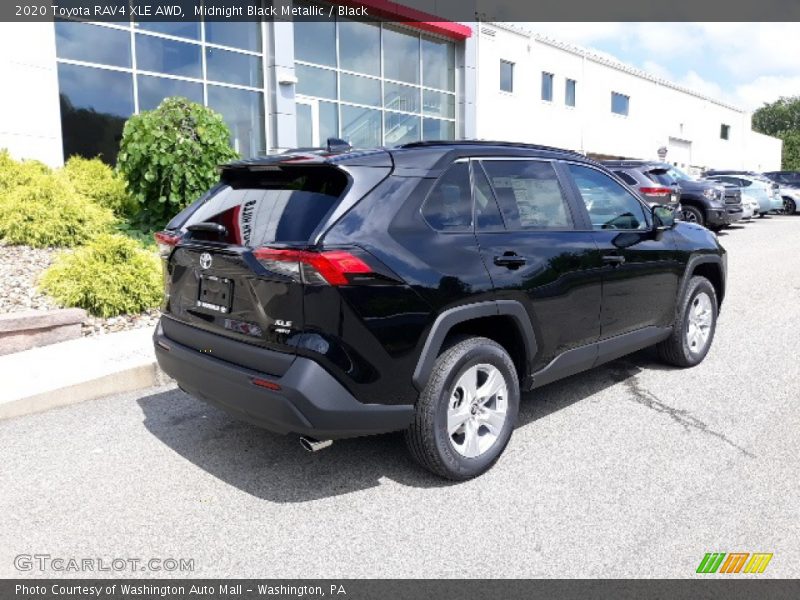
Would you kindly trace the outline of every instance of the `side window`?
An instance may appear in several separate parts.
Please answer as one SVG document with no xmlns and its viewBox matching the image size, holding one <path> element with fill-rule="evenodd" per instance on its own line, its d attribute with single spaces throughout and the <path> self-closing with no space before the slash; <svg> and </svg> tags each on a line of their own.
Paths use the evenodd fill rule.
<svg viewBox="0 0 800 600">
<path fill-rule="evenodd" d="M 520 160 L 507 161 L 503 160 L 487 160 L 482 163 L 494 191 L 508 229 L 572 229 L 573 222 L 563 193 L 552 164 L 546 161 Z"/>
<path fill-rule="evenodd" d="M 480 231 L 503 231 L 505 227 L 498 205 L 487 178 L 479 162 L 473 162 L 472 166 L 473 172 L 474 199 L 476 228 Z"/>
<path fill-rule="evenodd" d="M 594 229 L 611 229 L 634 230 L 647 228 L 647 223 L 642 205 L 638 200 L 620 185 L 601 171 L 580 165 L 568 164 L 568 168 L 579 190 L 587 209 Z"/>
<path fill-rule="evenodd" d="M 440 178 L 434 185 L 424 203 L 422 209 L 423 216 L 430 226 L 439 231 L 449 232 L 472 231 L 472 201 L 468 162 L 453 164 Z"/>
</svg>

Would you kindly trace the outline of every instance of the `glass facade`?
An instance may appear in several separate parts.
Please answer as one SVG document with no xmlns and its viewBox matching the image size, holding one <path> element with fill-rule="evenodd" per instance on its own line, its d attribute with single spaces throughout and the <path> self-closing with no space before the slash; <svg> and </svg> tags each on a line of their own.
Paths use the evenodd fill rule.
<svg viewBox="0 0 800 600">
<path fill-rule="evenodd" d="M 64 150 L 65 159 L 76 153 L 90 158 L 99 155 L 110 164 L 115 162 L 124 122 L 130 115 L 155 108 L 167 96 L 181 96 L 206 105 L 221 113 L 231 130 L 231 144 L 244 157 L 262 155 L 266 150 L 262 25 L 258 22 L 114 23 L 84 23 L 60 21 L 55 24 Z"/>
<path fill-rule="evenodd" d="M 318 144 L 324 144 L 327 137 L 341 137 L 357 147 L 403 144 L 414 141 L 438 139 L 454 139 L 456 134 L 456 88 L 454 43 L 394 25 L 336 19 L 322 22 L 294 21 L 294 46 L 298 100 L 298 144 L 311 145 L 313 129 L 311 119 L 318 118 Z M 310 110 L 304 102 L 316 103 L 317 111 Z"/>
</svg>

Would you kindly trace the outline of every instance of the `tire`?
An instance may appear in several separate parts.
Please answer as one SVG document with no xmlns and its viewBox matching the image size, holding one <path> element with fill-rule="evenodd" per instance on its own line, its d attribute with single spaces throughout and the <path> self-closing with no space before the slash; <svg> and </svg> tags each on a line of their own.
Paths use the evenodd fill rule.
<svg viewBox="0 0 800 600">
<path fill-rule="evenodd" d="M 681 216 L 683 221 L 696 223 L 700 225 L 705 225 L 705 220 L 703 212 L 699 209 L 693 206 L 689 205 L 682 205 L 681 210 Z"/>
<path fill-rule="evenodd" d="M 696 366 L 705 358 L 713 342 L 718 316 L 718 304 L 715 290 L 710 281 L 703 276 L 694 276 L 690 280 L 684 295 L 680 300 L 672 335 L 657 346 L 661 359 L 668 364 L 684 368 Z"/>
<path fill-rule="evenodd" d="M 796 204 L 791 198 L 785 197 L 783 198 L 784 204 L 784 214 L 791 215 L 795 214 L 796 208 Z"/>
<path fill-rule="evenodd" d="M 420 465 L 437 475 L 450 480 L 463 481 L 479 476 L 490 468 L 499 458 L 509 441 L 517 419 L 520 395 L 518 377 L 514 364 L 504 348 L 492 340 L 481 337 L 471 337 L 455 343 L 438 357 L 428 382 L 417 402 L 415 420 L 405 434 L 406 441 L 412 456 Z M 488 382 L 488 375 L 493 375 L 496 383 L 489 389 L 497 391 L 483 402 L 473 394 Z M 456 427 L 448 432 L 448 420 Z"/>
</svg>

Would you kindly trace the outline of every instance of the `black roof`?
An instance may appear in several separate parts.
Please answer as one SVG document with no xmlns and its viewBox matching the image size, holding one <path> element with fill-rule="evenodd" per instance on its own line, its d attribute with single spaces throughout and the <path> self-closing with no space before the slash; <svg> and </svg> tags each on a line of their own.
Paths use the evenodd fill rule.
<svg viewBox="0 0 800 600">
<path fill-rule="evenodd" d="M 454 141 L 436 140 L 432 141 L 423 141 L 404 144 L 397 147 L 402 149 L 413 148 L 453 147 L 486 148 L 521 149 L 541 151 L 565 154 L 582 158 L 586 157 L 577 151 L 544 145 L 502 141 L 478 140 L 458 140 Z"/>
<path fill-rule="evenodd" d="M 362 149 L 299 148 L 286 151 L 282 153 L 232 162 L 222 166 L 224 171 L 239 170 L 257 170 L 261 168 L 332 164 L 394 167 L 409 174 L 424 169 L 435 169 L 440 168 L 451 159 L 457 156 L 469 156 L 489 153 L 498 156 L 530 156 L 556 158 L 564 158 L 597 164 L 596 162 L 575 151 L 541 145 L 496 141 L 458 140 L 456 141 L 433 141 L 415 142 L 393 147 Z"/>
</svg>

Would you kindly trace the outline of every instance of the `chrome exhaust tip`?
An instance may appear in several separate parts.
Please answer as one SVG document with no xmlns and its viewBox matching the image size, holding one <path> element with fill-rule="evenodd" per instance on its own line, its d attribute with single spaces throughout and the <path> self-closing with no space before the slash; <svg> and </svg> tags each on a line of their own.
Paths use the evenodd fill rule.
<svg viewBox="0 0 800 600">
<path fill-rule="evenodd" d="M 301 446 L 308 452 L 316 452 L 324 449 L 331 446 L 333 444 L 333 440 L 319 440 L 306 436 L 300 436 L 300 442 Z"/>
</svg>

